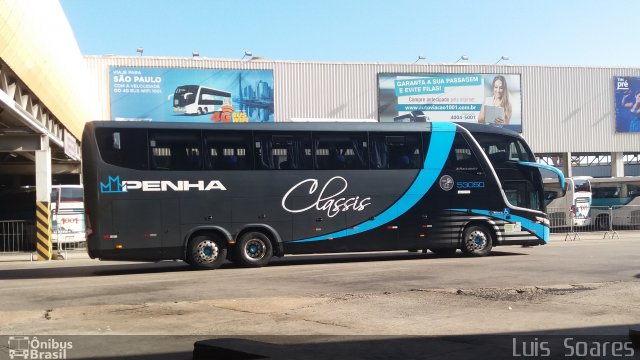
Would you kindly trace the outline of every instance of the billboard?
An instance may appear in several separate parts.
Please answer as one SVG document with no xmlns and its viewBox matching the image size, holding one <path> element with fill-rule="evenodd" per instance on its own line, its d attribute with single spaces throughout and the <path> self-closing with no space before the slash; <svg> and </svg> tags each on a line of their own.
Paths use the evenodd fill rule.
<svg viewBox="0 0 640 360">
<path fill-rule="evenodd" d="M 381 122 L 438 121 L 473 122 L 489 124 L 522 132 L 521 91 L 520 74 L 475 74 L 413 73 L 409 74 L 397 73 L 379 73 L 378 78 L 378 114 Z"/>
<path fill-rule="evenodd" d="M 614 79 L 615 99 L 616 121 L 616 132 L 640 132 L 640 77 L 624 77 L 616 76 Z"/>
<path fill-rule="evenodd" d="M 274 122 L 273 86 L 273 74 L 271 70 L 225 70 L 203 69 L 110 67 L 110 99 L 111 119 L 116 120 L 125 120 L 188 122 Z"/>
</svg>

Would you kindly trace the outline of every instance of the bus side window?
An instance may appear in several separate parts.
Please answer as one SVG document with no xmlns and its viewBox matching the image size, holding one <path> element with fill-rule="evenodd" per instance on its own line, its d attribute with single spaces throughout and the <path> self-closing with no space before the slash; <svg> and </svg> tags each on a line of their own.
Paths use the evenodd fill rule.
<svg viewBox="0 0 640 360">
<path fill-rule="evenodd" d="M 166 130 L 164 131 L 150 131 L 149 138 L 151 168 L 155 170 L 201 170 L 201 137 L 199 131 L 190 131 Z"/>
<path fill-rule="evenodd" d="M 254 160 L 253 159 L 252 141 L 250 133 L 229 133 L 220 135 L 213 132 L 205 132 L 204 138 L 205 148 L 205 168 L 209 170 L 248 170 L 253 169 Z"/>
<path fill-rule="evenodd" d="M 458 133 L 456 134 L 452 148 L 445 166 L 451 170 L 482 176 L 485 175 L 484 174 L 475 154 L 462 135 Z"/>
<path fill-rule="evenodd" d="M 370 163 L 372 169 L 418 169 L 422 167 L 422 152 L 418 134 L 388 133 L 372 133 L 370 135 Z"/>
<path fill-rule="evenodd" d="M 272 169 L 291 170 L 311 169 L 311 138 L 310 134 L 283 133 L 276 133 L 267 132 L 263 133 L 256 133 L 254 137 L 256 154 L 255 158 L 256 164 L 256 169 Z"/>
<path fill-rule="evenodd" d="M 366 133 L 343 133 L 339 134 L 318 132 L 313 134 L 315 153 L 315 164 L 317 169 L 325 170 L 348 169 L 368 169 L 368 164 L 367 137 Z"/>
<path fill-rule="evenodd" d="M 119 129 L 117 130 L 105 128 L 98 128 L 96 131 L 96 137 L 101 158 L 105 162 L 112 165 L 139 170 L 144 170 L 148 169 L 147 142 L 147 129 Z"/>
</svg>

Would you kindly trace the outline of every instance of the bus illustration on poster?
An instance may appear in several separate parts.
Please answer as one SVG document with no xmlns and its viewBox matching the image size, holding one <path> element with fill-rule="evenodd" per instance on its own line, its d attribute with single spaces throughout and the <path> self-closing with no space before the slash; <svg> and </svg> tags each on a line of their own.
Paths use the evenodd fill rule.
<svg viewBox="0 0 640 360">
<path fill-rule="evenodd" d="M 110 67 L 110 100 L 111 118 L 118 121 L 191 122 L 274 122 L 273 81 L 273 74 L 271 70 L 225 70 L 203 69 Z"/>
</svg>

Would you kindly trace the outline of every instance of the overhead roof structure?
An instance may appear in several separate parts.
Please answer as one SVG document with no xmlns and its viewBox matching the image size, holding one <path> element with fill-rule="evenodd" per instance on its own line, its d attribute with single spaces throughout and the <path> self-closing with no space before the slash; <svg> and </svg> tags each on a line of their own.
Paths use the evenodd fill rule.
<svg viewBox="0 0 640 360">
<path fill-rule="evenodd" d="M 97 116 L 98 102 L 86 70 L 86 66 L 70 26 L 59 2 L 55 0 L 24 0 L 20 1 L 0 0 L 0 174 L 34 174 L 34 152 L 47 146 L 51 148 L 53 173 L 77 172 L 80 158 L 78 142 L 85 122 Z"/>
</svg>

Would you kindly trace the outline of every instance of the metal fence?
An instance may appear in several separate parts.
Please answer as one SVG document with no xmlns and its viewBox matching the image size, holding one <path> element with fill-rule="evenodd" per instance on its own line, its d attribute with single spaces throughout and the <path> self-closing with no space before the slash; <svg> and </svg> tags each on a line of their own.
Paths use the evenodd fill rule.
<svg viewBox="0 0 640 360">
<path fill-rule="evenodd" d="M 13 220 L 9 221 L 0 221 L 0 252 L 8 253 L 15 252 L 31 252 L 35 251 L 35 226 L 33 221 L 17 220 Z"/>
<path fill-rule="evenodd" d="M 33 221 L 19 220 L 11 220 L 7 221 L 0 221 L 0 253 L 6 253 L 35 252 L 35 224 Z M 65 252 L 75 250 L 86 250 L 86 241 L 78 241 L 78 236 L 68 236 L 79 234 L 66 233 L 67 237 L 55 233 L 52 240 L 53 250 L 59 252 Z M 82 233 L 80 238 L 85 237 Z"/>
<path fill-rule="evenodd" d="M 640 230 L 640 206 L 636 205 L 623 205 L 621 206 L 592 206 L 590 212 L 589 218 L 585 220 L 581 219 L 576 219 L 571 210 L 572 209 L 552 208 L 546 210 L 550 220 L 552 232 L 610 232 L 628 230 Z"/>
</svg>

